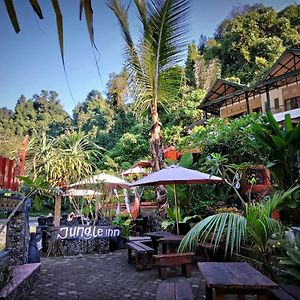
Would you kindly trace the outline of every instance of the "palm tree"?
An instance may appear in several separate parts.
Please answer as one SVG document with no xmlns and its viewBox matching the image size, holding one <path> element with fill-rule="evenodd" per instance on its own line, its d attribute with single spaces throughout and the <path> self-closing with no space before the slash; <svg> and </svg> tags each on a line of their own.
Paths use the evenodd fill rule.
<svg viewBox="0 0 300 300">
<path fill-rule="evenodd" d="M 90 141 L 83 133 L 72 132 L 68 132 L 63 135 L 55 139 L 44 134 L 41 136 L 36 136 L 29 142 L 26 160 L 26 173 L 35 179 L 42 176 L 53 187 L 57 187 L 62 188 L 72 182 L 91 176 L 96 167 L 93 162 L 99 157 L 101 148 Z M 55 201 L 55 225 L 59 225 L 61 209 L 61 197 L 57 193 Z"/>
<path fill-rule="evenodd" d="M 163 150 L 160 132 L 161 126 L 158 110 L 159 105 L 164 105 L 164 100 L 170 100 L 163 97 L 164 92 L 162 86 L 163 78 L 162 74 L 170 67 L 178 62 L 182 51 L 186 45 L 186 28 L 189 5 L 189 0 L 167 0 L 163 1 L 159 0 L 155 1 L 135 0 L 135 4 L 139 14 L 139 18 L 142 24 L 142 33 L 139 40 L 139 44 L 135 45 L 129 28 L 127 10 L 121 5 L 119 0 L 109 0 L 109 6 L 112 10 L 119 21 L 125 42 L 130 83 L 135 99 L 135 109 L 140 113 L 149 112 L 152 123 L 150 143 L 150 147 L 153 164 L 153 169 L 156 171 L 163 167 Z"/>
</svg>

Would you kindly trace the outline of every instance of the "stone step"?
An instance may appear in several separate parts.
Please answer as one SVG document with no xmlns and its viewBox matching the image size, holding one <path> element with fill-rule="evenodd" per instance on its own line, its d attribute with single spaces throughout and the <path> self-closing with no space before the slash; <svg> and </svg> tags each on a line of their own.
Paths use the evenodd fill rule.
<svg viewBox="0 0 300 300">
<path fill-rule="evenodd" d="M 0 299 L 22 299 L 26 297 L 30 293 L 32 286 L 36 283 L 40 269 L 40 263 L 33 263 L 29 264 L 25 264 L 12 267 L 13 278 L 8 284 L 8 285 L 1 289 L 0 294 Z"/>
</svg>

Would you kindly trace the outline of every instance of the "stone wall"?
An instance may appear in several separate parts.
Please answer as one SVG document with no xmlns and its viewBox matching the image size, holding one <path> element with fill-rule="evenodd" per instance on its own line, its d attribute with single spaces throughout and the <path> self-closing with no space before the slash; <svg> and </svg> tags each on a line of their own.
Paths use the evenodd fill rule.
<svg viewBox="0 0 300 300">
<path fill-rule="evenodd" d="M 81 239 L 74 239 L 56 240 L 54 232 L 53 233 L 54 227 L 52 226 L 45 226 L 44 231 L 46 232 L 43 236 L 44 241 L 42 242 L 43 246 L 43 252 L 48 256 L 57 256 L 61 255 L 66 256 L 73 256 L 95 252 L 99 253 L 109 253 L 110 243 L 110 239 L 105 237 L 101 238 L 95 238 L 87 240 Z"/>
<path fill-rule="evenodd" d="M 6 250 L 9 250 L 10 255 L 9 256 L 9 265 L 17 265 L 24 264 L 28 262 L 28 257 L 30 234 L 29 221 L 29 217 L 28 210 L 31 203 L 30 199 L 26 199 L 22 206 L 15 214 L 7 225 L 6 238 Z"/>
<path fill-rule="evenodd" d="M 143 217 L 148 217 L 149 223 L 150 231 L 156 231 L 160 230 L 161 226 L 161 218 L 159 214 L 159 209 L 156 207 L 140 207 L 140 216 Z"/>
</svg>

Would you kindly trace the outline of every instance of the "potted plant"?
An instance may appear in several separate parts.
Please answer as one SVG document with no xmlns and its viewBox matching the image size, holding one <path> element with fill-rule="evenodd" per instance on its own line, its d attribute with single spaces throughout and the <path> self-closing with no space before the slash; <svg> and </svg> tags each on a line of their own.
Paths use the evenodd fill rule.
<svg viewBox="0 0 300 300">
<path fill-rule="evenodd" d="M 119 237 L 113 238 L 111 240 L 111 250 L 123 249 L 126 248 L 126 243 L 128 239 L 128 238 L 132 231 L 134 226 L 136 226 L 132 223 L 132 219 L 130 219 L 128 215 L 118 215 L 112 222 L 112 224 L 120 228 L 121 230 L 121 234 Z"/>
<path fill-rule="evenodd" d="M 189 221 L 194 221 L 196 218 L 199 222 L 200 216 L 196 215 L 192 216 L 187 216 L 183 218 L 180 208 L 178 208 L 178 215 L 179 233 L 180 235 L 184 235 L 189 231 L 191 227 Z M 161 223 L 161 225 L 164 230 L 175 231 L 176 219 L 176 212 L 174 207 L 174 209 L 168 208 L 167 211 L 167 216 L 168 218 Z"/>
<path fill-rule="evenodd" d="M 256 165 L 258 166 L 253 166 L 246 169 L 243 175 L 241 187 L 243 193 L 246 193 L 250 191 L 256 193 L 261 193 L 266 191 L 271 188 L 270 174 L 269 170 L 262 165 Z"/>
</svg>

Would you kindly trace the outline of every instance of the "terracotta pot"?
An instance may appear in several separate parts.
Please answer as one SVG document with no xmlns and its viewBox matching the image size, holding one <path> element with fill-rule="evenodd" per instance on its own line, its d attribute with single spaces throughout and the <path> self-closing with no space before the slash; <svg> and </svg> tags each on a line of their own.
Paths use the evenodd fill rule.
<svg viewBox="0 0 300 300">
<path fill-rule="evenodd" d="M 271 217 L 276 220 L 280 221 L 280 212 L 278 210 L 274 210 L 271 214 Z"/>
<path fill-rule="evenodd" d="M 165 159 L 167 158 L 175 161 L 176 159 L 177 161 L 177 152 L 175 148 L 173 147 L 169 147 L 165 149 L 164 153 L 164 157 Z"/>
<path fill-rule="evenodd" d="M 259 166 L 254 166 L 250 167 L 246 170 L 242 179 L 241 185 L 241 189 L 244 194 L 250 190 L 253 192 L 258 193 L 262 193 L 266 191 L 271 188 L 270 173 L 270 171 L 262 165 L 257 165 Z M 249 179 L 251 179 L 251 176 L 256 177 L 258 177 L 258 181 L 257 184 L 253 184 L 253 185 L 249 184 Z"/>
</svg>

